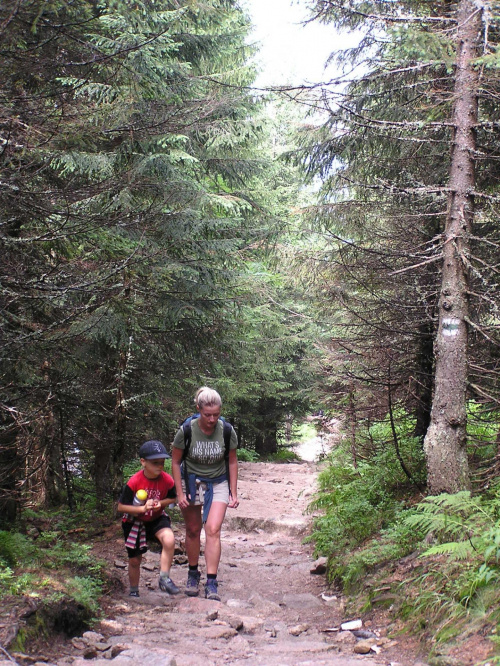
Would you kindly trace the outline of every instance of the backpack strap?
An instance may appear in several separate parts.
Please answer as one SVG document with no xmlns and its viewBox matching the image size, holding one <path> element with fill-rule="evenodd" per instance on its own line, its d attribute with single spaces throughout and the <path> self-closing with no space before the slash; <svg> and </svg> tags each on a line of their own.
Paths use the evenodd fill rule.
<svg viewBox="0 0 500 666">
<path fill-rule="evenodd" d="M 184 448 L 181 461 L 184 461 L 188 454 L 191 443 L 192 437 L 192 432 L 191 423 L 192 417 L 189 417 L 182 425 L 184 436 Z"/>
<path fill-rule="evenodd" d="M 189 476 L 187 470 L 187 466 L 185 462 L 184 462 L 188 454 L 191 443 L 192 437 L 191 418 L 188 418 L 182 425 L 184 436 L 184 447 L 181 460 L 184 476 L 186 492 L 187 494 L 189 491 Z"/>
<path fill-rule="evenodd" d="M 226 466 L 226 472 L 229 489 L 229 494 L 231 495 L 230 477 L 229 462 L 229 455 L 231 438 L 232 428 L 231 424 L 224 420 L 223 423 L 223 437 L 225 446 L 225 450 L 224 455 Z"/>
</svg>

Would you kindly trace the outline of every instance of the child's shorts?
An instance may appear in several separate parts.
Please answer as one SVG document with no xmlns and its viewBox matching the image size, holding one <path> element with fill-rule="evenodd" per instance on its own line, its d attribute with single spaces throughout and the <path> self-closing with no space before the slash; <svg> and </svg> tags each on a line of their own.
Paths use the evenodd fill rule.
<svg viewBox="0 0 500 666">
<path fill-rule="evenodd" d="M 227 504 L 229 503 L 229 488 L 227 480 L 213 485 L 213 502 L 221 502 Z M 204 502 L 204 493 L 206 488 L 206 484 L 202 482 L 196 484 L 196 494 L 194 506 L 202 506 Z M 181 478 L 183 492 L 186 494 L 185 482 L 184 478 Z"/>
<path fill-rule="evenodd" d="M 144 524 L 146 532 L 146 540 L 156 540 L 155 536 L 157 532 L 165 528 L 171 528 L 170 516 L 164 514 L 152 521 L 142 523 Z M 136 557 L 146 552 L 149 549 L 146 547 L 140 548 L 130 548 L 126 546 L 127 553 L 129 558 Z M 122 527 L 124 534 L 125 541 L 126 541 L 132 528 L 133 522 L 123 522 Z"/>
</svg>

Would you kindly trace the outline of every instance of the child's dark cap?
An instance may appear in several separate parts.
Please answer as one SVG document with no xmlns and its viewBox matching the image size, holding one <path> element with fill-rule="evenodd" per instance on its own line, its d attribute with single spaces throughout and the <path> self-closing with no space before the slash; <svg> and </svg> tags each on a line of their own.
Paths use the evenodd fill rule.
<svg viewBox="0 0 500 666">
<path fill-rule="evenodd" d="M 141 445 L 139 452 L 139 457 L 147 460 L 154 459 L 169 458 L 171 457 L 167 452 L 164 446 L 160 441 L 156 440 L 150 440 Z"/>
</svg>

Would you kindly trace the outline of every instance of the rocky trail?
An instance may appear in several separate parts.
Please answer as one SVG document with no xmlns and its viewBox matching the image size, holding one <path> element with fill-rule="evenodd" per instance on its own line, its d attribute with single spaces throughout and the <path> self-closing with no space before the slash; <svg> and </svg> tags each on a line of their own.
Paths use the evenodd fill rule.
<svg viewBox="0 0 500 666">
<path fill-rule="evenodd" d="M 143 663 L 149 666 L 248 665 L 285 666 L 289 665 L 318 666 L 325 664 L 340 666 L 411 666 L 422 665 L 401 638 L 394 640 L 387 634 L 387 628 L 365 618 L 361 632 L 338 630 L 341 624 L 354 619 L 345 616 L 343 599 L 328 589 L 325 576 L 311 571 L 315 569 L 311 545 L 301 543 L 312 518 L 304 513 L 314 491 L 317 469 L 316 463 L 306 461 L 292 464 L 240 463 L 239 493 L 241 504 L 237 510 L 229 510 L 223 528 L 223 550 L 219 578 L 220 603 L 202 598 L 188 598 L 183 593 L 187 572 L 186 557 L 182 554 L 183 526 L 175 529 L 179 550 L 171 575 L 183 592 L 172 598 L 158 590 L 159 553 L 149 551 L 145 556 L 141 573 L 140 598 L 129 598 L 121 532 L 118 525 L 96 547 L 98 557 L 106 557 L 116 573 L 118 590 L 105 600 L 105 618 L 94 630 L 71 640 L 51 664 L 79 666 L 126 666 Z M 202 582 L 205 578 L 204 564 L 201 560 Z"/>
</svg>

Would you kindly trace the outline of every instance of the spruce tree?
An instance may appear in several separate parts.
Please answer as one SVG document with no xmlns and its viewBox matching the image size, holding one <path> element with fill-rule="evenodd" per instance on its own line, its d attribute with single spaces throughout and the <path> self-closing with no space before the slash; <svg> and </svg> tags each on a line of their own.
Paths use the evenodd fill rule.
<svg viewBox="0 0 500 666">
<path fill-rule="evenodd" d="M 497 241 L 489 234 L 490 206 L 495 190 L 495 157 L 498 147 L 493 145 L 489 128 L 497 116 L 489 101 L 497 86 L 491 54 L 497 41 L 497 17 L 465 3 L 341 3 L 315 2 L 316 17 L 340 27 L 362 31 L 359 47 L 343 55 L 340 61 L 352 68 L 336 88 L 325 89 L 323 99 L 330 118 L 305 140 L 304 154 L 309 175 L 323 178 L 321 205 L 314 212 L 315 227 L 325 232 L 324 255 L 330 263 L 322 272 L 323 284 L 339 307 L 334 339 L 337 354 L 354 383 L 371 389 L 369 417 L 382 418 L 391 404 L 403 404 L 416 418 L 415 433 L 426 440 L 429 491 L 436 493 L 468 487 L 469 481 L 465 444 L 467 399 L 481 400 L 486 410 L 498 410 L 498 376 L 491 371 L 495 356 L 497 285 L 489 273 L 492 267 L 488 247 Z M 457 196 L 462 198 L 461 213 L 453 212 Z M 467 187 L 458 174 L 468 174 Z M 467 114 L 459 109 L 467 98 Z M 467 134 L 468 144 L 456 142 Z M 463 226 L 452 230 L 459 217 Z M 482 65 L 489 62 L 492 74 Z M 479 102 L 477 123 L 475 102 Z M 472 25 L 470 34 L 462 32 Z"/>
</svg>

